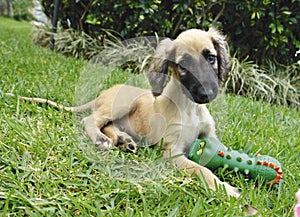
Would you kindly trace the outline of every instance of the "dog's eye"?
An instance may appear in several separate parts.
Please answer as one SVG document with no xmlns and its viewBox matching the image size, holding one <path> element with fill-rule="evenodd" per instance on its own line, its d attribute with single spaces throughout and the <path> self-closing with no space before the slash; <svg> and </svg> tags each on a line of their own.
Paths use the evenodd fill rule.
<svg viewBox="0 0 300 217">
<path fill-rule="evenodd" d="M 216 56 L 215 55 L 211 55 L 211 54 L 207 56 L 207 60 L 210 64 L 214 64 L 216 61 Z"/>
<path fill-rule="evenodd" d="M 177 67 L 178 65 L 180 75 L 182 76 L 186 75 L 186 74 L 188 70 L 181 64 L 177 64 Z"/>
</svg>

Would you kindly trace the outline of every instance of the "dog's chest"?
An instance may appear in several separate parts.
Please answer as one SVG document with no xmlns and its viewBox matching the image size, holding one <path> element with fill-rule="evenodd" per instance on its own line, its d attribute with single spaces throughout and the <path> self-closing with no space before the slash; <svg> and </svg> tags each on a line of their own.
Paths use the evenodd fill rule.
<svg viewBox="0 0 300 217">
<path fill-rule="evenodd" d="M 180 115 L 177 115 L 179 116 L 173 118 L 171 122 L 169 123 L 168 128 L 166 131 L 166 135 L 164 136 L 166 140 L 166 142 L 173 146 L 173 145 L 186 147 L 192 144 L 196 138 L 197 138 L 199 133 L 199 129 L 201 126 L 201 121 L 199 118 L 198 111 L 196 107 L 191 108 L 180 111 Z"/>
<path fill-rule="evenodd" d="M 198 114 L 196 109 L 194 109 L 188 112 L 183 112 L 181 115 L 181 123 L 182 127 L 181 131 L 183 140 L 188 142 L 193 141 L 197 138 L 199 132 L 200 122 Z"/>
</svg>

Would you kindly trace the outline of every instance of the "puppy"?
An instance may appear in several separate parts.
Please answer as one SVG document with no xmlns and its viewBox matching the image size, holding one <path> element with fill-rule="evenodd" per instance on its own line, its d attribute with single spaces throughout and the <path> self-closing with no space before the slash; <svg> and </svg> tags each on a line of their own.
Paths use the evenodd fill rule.
<svg viewBox="0 0 300 217">
<path fill-rule="evenodd" d="M 126 85 L 117 85 L 101 92 L 99 96 L 94 102 L 93 113 L 84 119 L 85 131 L 95 145 L 104 148 L 112 148 L 118 145 L 135 153 L 139 138 L 146 138 L 149 144 L 156 145 L 163 139 L 163 157 L 169 158 L 179 167 L 191 174 L 195 174 L 205 181 L 211 189 L 215 190 L 217 185 L 223 185 L 230 196 L 239 197 L 237 189 L 219 180 L 210 170 L 191 161 L 186 156 L 194 140 L 205 136 L 216 137 L 214 121 L 205 105 L 216 97 L 219 91 L 222 80 L 227 76 L 229 59 L 227 45 L 223 35 L 213 28 L 208 31 L 193 29 L 181 33 L 175 40 L 165 39 L 159 44 L 147 74 L 153 91 Z"/>
</svg>

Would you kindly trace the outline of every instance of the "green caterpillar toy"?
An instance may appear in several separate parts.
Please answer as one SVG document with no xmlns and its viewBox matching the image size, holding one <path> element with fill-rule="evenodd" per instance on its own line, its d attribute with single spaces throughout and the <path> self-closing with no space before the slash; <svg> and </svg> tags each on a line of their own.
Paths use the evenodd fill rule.
<svg viewBox="0 0 300 217">
<path fill-rule="evenodd" d="M 248 175 L 252 178 L 261 177 L 269 184 L 278 184 L 282 178 L 282 167 L 280 163 L 275 159 L 269 156 L 261 155 L 258 154 L 254 156 L 238 151 L 230 149 L 226 149 L 216 138 L 211 137 L 207 137 L 203 139 L 196 139 L 191 148 L 189 154 L 189 158 L 195 162 L 210 169 L 215 169 L 221 167 L 228 168 L 237 172 L 239 171 L 243 172 Z"/>
</svg>

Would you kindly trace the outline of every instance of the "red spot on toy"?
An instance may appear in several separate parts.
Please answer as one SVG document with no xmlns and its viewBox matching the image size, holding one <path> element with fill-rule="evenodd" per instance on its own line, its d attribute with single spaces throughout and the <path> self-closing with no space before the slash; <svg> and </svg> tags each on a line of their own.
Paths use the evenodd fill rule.
<svg viewBox="0 0 300 217">
<path fill-rule="evenodd" d="M 224 157 L 225 155 L 225 153 L 224 152 L 219 150 L 218 153 L 219 156 Z"/>
</svg>

